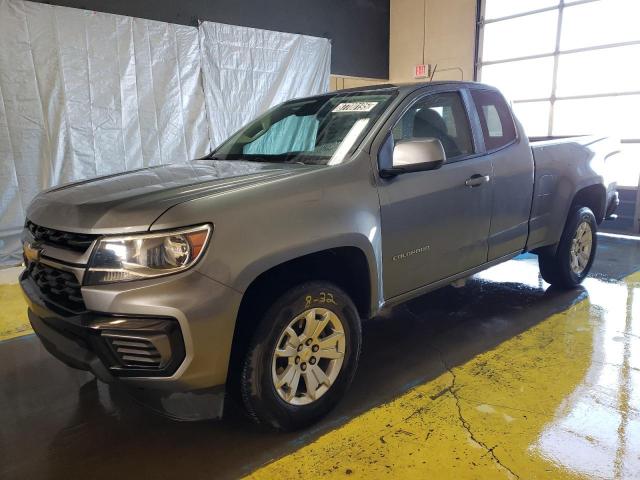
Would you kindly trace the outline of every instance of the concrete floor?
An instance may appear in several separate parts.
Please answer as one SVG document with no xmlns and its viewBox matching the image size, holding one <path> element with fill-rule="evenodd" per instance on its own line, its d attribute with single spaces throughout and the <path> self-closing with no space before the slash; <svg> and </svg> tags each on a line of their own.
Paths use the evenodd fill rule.
<svg viewBox="0 0 640 480">
<path fill-rule="evenodd" d="M 258 478 L 307 478 L 311 476 L 374 478 L 640 478 L 640 274 L 640 241 L 600 236 L 600 246 L 593 273 L 581 290 L 557 292 L 540 281 L 534 256 L 524 256 L 480 274 L 461 289 L 445 288 L 404 305 L 387 317 L 365 323 L 363 355 L 356 379 L 346 398 L 328 418 L 309 431 L 291 434 L 268 433 L 247 422 L 238 408 L 230 404 L 223 422 L 174 423 L 138 404 L 125 391 L 96 382 L 90 375 L 67 368 L 44 351 L 32 334 L 0 342 L 0 478 L 130 478 L 235 478 L 250 474 Z M 0 323 L 16 300 L 5 289 Z"/>
</svg>

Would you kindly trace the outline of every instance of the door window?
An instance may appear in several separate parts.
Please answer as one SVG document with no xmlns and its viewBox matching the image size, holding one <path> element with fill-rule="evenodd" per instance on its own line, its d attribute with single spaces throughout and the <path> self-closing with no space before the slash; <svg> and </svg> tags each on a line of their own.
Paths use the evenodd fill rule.
<svg viewBox="0 0 640 480">
<path fill-rule="evenodd" d="M 487 90 L 472 90 L 471 93 L 479 115 L 486 149 L 488 152 L 504 146 L 512 142 L 516 139 L 516 133 L 514 121 L 509 108 L 502 96 L 498 92 Z"/>
<path fill-rule="evenodd" d="M 416 138 L 436 138 L 441 141 L 448 159 L 459 158 L 473 153 L 473 146 L 469 123 L 465 108 L 459 93 L 450 92 L 448 93 L 434 94 L 419 100 L 403 115 L 393 129 L 393 137 L 395 142 L 405 139 Z"/>
</svg>

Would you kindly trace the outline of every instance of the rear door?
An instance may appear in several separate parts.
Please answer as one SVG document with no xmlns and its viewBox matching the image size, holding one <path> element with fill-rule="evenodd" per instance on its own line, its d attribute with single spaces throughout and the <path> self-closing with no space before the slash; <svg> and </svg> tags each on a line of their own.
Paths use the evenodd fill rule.
<svg viewBox="0 0 640 480">
<path fill-rule="evenodd" d="M 401 139 L 435 137 L 443 143 L 447 157 L 446 163 L 436 170 L 403 174 L 390 179 L 378 179 L 381 208 L 384 295 L 388 299 L 483 264 L 487 259 L 487 240 L 490 227 L 492 191 L 492 160 L 477 154 L 478 148 L 472 133 L 480 129 L 473 127 L 468 114 L 471 100 L 467 90 L 453 90 L 437 91 L 437 87 L 429 87 L 430 93 L 408 101 L 390 121 L 380 151 L 381 155 L 392 153 L 393 143 Z M 469 179 L 486 178 L 484 182 L 470 182 L 476 186 L 467 185 Z"/>
<path fill-rule="evenodd" d="M 527 137 L 521 137 L 509 107 L 503 97 L 497 90 L 474 88 L 470 90 L 481 128 L 486 158 L 493 163 L 493 186 L 492 217 L 488 243 L 489 248 L 488 260 L 496 259 L 523 250 L 527 241 L 528 233 L 528 226 L 531 210 L 534 181 L 534 162 Z"/>
</svg>

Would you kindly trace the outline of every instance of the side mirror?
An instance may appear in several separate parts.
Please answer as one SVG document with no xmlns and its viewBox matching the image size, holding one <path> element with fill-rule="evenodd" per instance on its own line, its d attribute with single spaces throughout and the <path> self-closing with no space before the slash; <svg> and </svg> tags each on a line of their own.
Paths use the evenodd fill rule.
<svg viewBox="0 0 640 480">
<path fill-rule="evenodd" d="M 442 144 L 440 140 L 435 138 L 415 138 L 400 141 L 395 145 L 392 156 L 393 164 L 391 168 L 384 169 L 380 171 L 381 176 L 387 178 L 406 173 L 432 170 L 440 168 L 446 161 L 446 155 Z"/>
</svg>

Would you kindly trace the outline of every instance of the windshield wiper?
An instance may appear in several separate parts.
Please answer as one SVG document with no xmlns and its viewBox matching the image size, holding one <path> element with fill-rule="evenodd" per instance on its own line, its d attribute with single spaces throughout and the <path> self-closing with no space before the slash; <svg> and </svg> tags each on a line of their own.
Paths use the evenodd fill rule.
<svg viewBox="0 0 640 480">
<path fill-rule="evenodd" d="M 306 164 L 298 159 L 297 160 L 297 155 L 293 155 L 287 156 L 279 155 L 271 157 L 269 156 L 241 155 L 235 155 L 231 158 L 228 156 L 218 157 L 213 152 L 202 158 L 202 160 L 219 160 L 240 161 L 262 163 L 293 163 Z"/>
</svg>

